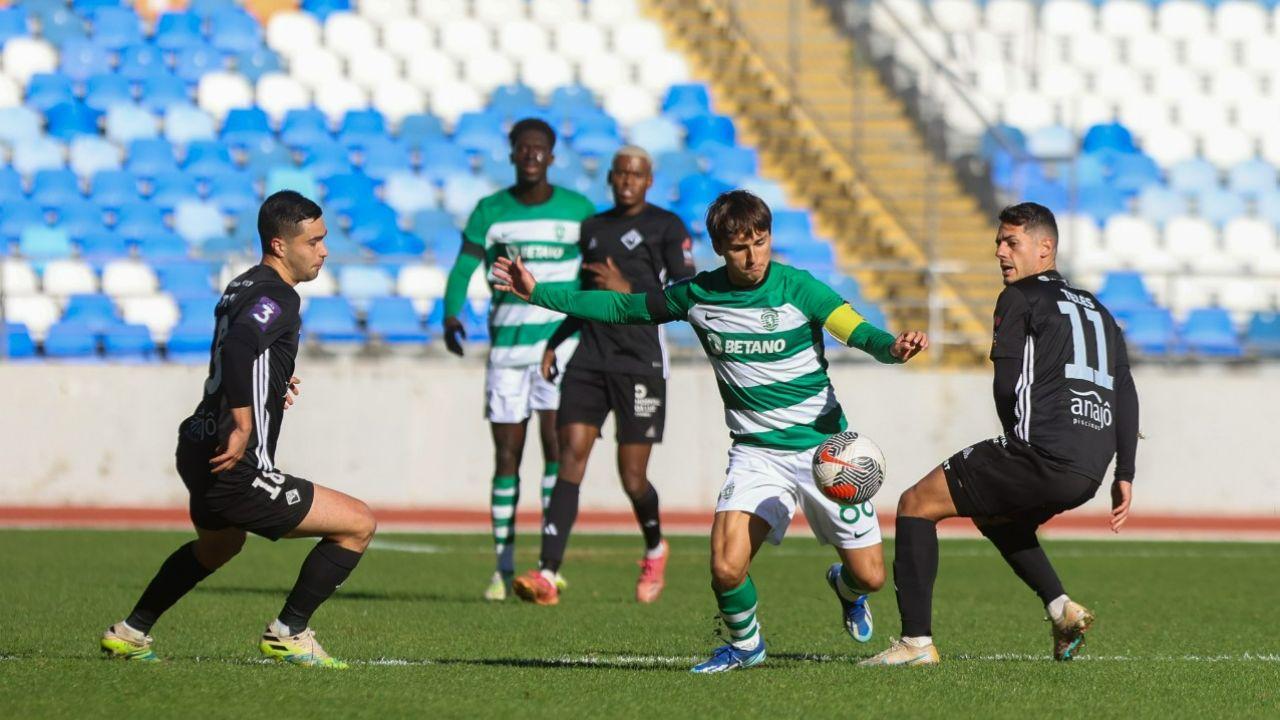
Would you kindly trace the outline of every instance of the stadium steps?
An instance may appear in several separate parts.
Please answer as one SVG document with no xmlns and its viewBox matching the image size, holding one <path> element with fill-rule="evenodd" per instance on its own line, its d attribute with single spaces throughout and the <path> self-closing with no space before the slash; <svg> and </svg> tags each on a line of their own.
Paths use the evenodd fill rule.
<svg viewBox="0 0 1280 720">
<path fill-rule="evenodd" d="M 867 297 L 884 303 L 893 315 L 893 328 L 917 327 L 943 331 L 950 343 L 937 355 L 950 364 L 974 364 L 984 359 L 989 341 L 991 309 L 1000 287 L 991 258 L 991 226 L 976 200 L 963 191 L 950 165 L 933 158 L 900 99 L 882 84 L 872 68 L 856 63 L 853 43 L 836 28 L 827 11 L 814 2 L 729 3 L 724 0 L 646 0 L 648 14 L 663 24 L 673 44 L 685 52 L 696 75 L 710 80 L 719 100 L 739 121 L 743 137 L 759 148 L 765 171 L 785 179 L 790 192 L 813 203 L 819 233 L 837 239 L 840 261 L 860 282 Z M 932 253 L 936 266 L 947 270 L 938 276 L 936 306 L 930 307 L 930 284 L 921 270 Z M 791 36 L 803 38 L 803 43 L 790 43 Z"/>
</svg>

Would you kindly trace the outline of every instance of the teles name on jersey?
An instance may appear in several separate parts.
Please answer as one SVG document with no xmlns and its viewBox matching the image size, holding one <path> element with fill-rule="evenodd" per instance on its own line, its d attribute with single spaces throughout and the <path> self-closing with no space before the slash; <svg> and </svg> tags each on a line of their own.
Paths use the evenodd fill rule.
<svg viewBox="0 0 1280 720">
<path fill-rule="evenodd" d="M 1061 291 L 1066 299 L 1074 303 L 1090 309 L 1096 309 L 1096 303 L 1090 298 L 1086 296 L 1080 295 L 1064 288 Z"/>
</svg>

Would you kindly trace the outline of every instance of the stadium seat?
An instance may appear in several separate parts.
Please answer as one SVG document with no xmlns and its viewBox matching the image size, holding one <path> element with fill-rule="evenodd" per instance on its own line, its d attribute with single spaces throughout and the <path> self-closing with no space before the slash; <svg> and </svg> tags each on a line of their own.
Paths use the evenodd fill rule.
<svg viewBox="0 0 1280 720">
<path fill-rule="evenodd" d="M 102 335 L 103 350 L 106 357 L 113 360 L 124 361 L 137 361 L 150 360 L 156 349 L 149 329 L 145 325 L 126 323 L 120 323 L 106 329 Z"/>
<path fill-rule="evenodd" d="M 196 246 L 211 238 L 223 236 L 226 232 L 226 222 L 219 207 L 214 204 L 196 199 L 185 199 L 176 204 L 173 217 L 173 227 L 179 236 Z"/>
<path fill-rule="evenodd" d="M 0 341 L 0 360 L 19 360 L 33 358 L 36 354 L 36 345 L 29 330 L 25 324 L 13 322 L 0 323 L 0 331 L 4 337 Z"/>
<path fill-rule="evenodd" d="M 388 296 L 394 294 L 394 282 L 391 275 L 381 268 L 374 266 L 349 265 L 341 268 L 338 272 L 338 280 L 343 296 L 349 300 L 357 310 L 365 310 L 373 298 Z"/>
<path fill-rule="evenodd" d="M 1097 295 L 1104 305 L 1116 314 L 1126 314 L 1132 311 L 1153 307 L 1154 301 L 1139 272 L 1116 271 L 1107 273 L 1102 286 Z"/>
<path fill-rule="evenodd" d="M 105 134 L 108 139 L 120 145 L 127 145 L 136 140 L 153 139 L 159 137 L 160 129 L 154 115 L 149 111 L 139 106 L 131 104 L 118 104 L 111 107 L 105 114 Z"/>
<path fill-rule="evenodd" d="M 90 265 L 80 260 L 63 259 L 50 262 L 45 266 L 42 276 L 42 286 L 45 294 L 61 300 L 75 294 L 90 294 L 98 292 L 98 283 L 96 274 Z M 7 292 L 13 292 L 7 288 Z"/>
<path fill-rule="evenodd" d="M 102 138 L 94 136 L 81 136 L 73 139 L 70 145 L 69 154 L 69 166 L 80 178 L 88 178 L 101 171 L 116 170 L 121 169 L 121 152 L 116 145 Z"/>
<path fill-rule="evenodd" d="M 104 294 L 82 294 L 71 296 L 68 300 L 62 319 L 66 322 L 73 322 L 86 326 L 90 332 L 98 333 L 104 331 L 108 327 L 120 322 L 115 306 L 109 297 Z"/>
<path fill-rule="evenodd" d="M 30 195 L 32 199 L 44 207 L 47 211 L 51 211 L 59 204 L 82 197 L 79 186 L 79 182 L 75 173 L 66 169 L 47 169 L 38 171 L 33 178 Z"/>
<path fill-rule="evenodd" d="M 80 197 L 74 197 L 58 205 L 54 210 L 56 218 L 56 226 L 64 231 L 74 239 L 99 230 L 104 227 L 104 210 L 94 202 Z"/>
<path fill-rule="evenodd" d="M 204 297 L 215 290 L 212 284 L 212 274 L 207 263 L 199 261 L 189 261 L 176 263 L 167 263 L 157 268 L 160 289 L 177 300 Z"/>
<path fill-rule="evenodd" d="M 411 216 L 419 211 L 436 208 L 438 201 L 438 193 L 434 184 L 425 177 L 402 171 L 392 173 L 387 176 L 383 189 L 383 200 L 402 216 Z"/>
<path fill-rule="evenodd" d="M 412 160 L 409 151 L 391 138 L 384 137 L 368 141 L 360 154 L 360 167 L 365 174 L 376 181 L 382 182 L 395 173 L 409 172 L 412 168 Z"/>
<path fill-rule="evenodd" d="M 23 257 L 38 263 L 46 260 L 70 257 L 74 251 L 68 235 L 64 229 L 31 225 L 22 230 L 19 237 L 18 250 Z"/>
<path fill-rule="evenodd" d="M 184 80 L 167 72 L 155 72 L 142 80 L 139 101 L 142 106 L 153 112 L 162 113 L 176 106 L 191 104 L 193 99 Z"/>
<path fill-rule="evenodd" d="M 184 171 L 175 170 L 156 174 L 152 179 L 152 192 L 148 200 L 165 212 L 172 212 L 177 205 L 184 200 L 200 198 L 197 177 Z"/>
<path fill-rule="evenodd" d="M 1239 357 L 1244 353 L 1227 312 L 1220 308 L 1200 308 L 1192 311 L 1183 325 L 1181 331 L 1182 338 L 1190 352 L 1200 355 L 1215 357 Z"/>
<path fill-rule="evenodd" d="M 257 20 L 241 8 L 232 7 L 225 10 L 211 14 L 209 18 L 209 38 L 212 46 L 223 52 L 232 53 L 246 53 L 258 49 L 263 41 L 263 29 Z M 243 70 L 244 64 L 242 60 L 238 65 Z"/>
<path fill-rule="evenodd" d="M 165 140 L 157 138 L 135 140 L 129 143 L 126 155 L 126 169 L 144 179 L 151 179 L 161 174 L 178 172 L 178 167 L 171 144 Z"/>
<path fill-rule="evenodd" d="M 52 359 L 79 360 L 93 359 L 97 352 L 97 332 L 86 323 L 65 319 L 50 326 L 43 343 L 45 356 Z"/>
<path fill-rule="evenodd" d="M 1163 308 L 1150 307 L 1132 310 L 1125 316 L 1124 331 L 1128 346 L 1139 353 L 1158 356 L 1176 354 L 1179 347 L 1173 319 L 1168 310 Z"/>
<path fill-rule="evenodd" d="M 46 112 L 55 106 L 64 103 L 71 103 L 77 101 L 72 77 L 64 74 L 46 73 L 37 73 L 31 79 L 26 88 L 25 104 L 35 109 Z"/>
<path fill-rule="evenodd" d="M 103 269 L 101 281 L 103 293 L 114 298 L 148 295 L 155 293 L 158 288 L 158 279 L 150 266 L 142 262 L 127 260 L 119 260 L 108 263 Z"/>
<path fill-rule="evenodd" d="M 1280 357 L 1280 314 L 1273 312 L 1258 312 L 1253 315 L 1249 322 L 1245 337 L 1245 344 L 1251 354 L 1267 357 Z"/>
<path fill-rule="evenodd" d="M 359 343 L 364 340 L 364 332 L 358 327 L 354 311 L 350 303 L 344 297 L 321 296 L 310 298 L 306 308 L 303 313 L 303 326 L 305 335 L 315 337 L 323 344 L 328 345 L 333 344 L 338 345 Z"/>
</svg>

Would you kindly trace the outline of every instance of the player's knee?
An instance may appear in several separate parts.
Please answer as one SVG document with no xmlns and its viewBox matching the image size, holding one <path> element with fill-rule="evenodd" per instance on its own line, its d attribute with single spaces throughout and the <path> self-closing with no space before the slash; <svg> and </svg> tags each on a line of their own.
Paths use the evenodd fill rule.
<svg viewBox="0 0 1280 720">
<path fill-rule="evenodd" d="M 377 529 L 377 521 L 372 511 L 367 504 L 360 502 L 359 504 L 361 509 L 354 533 L 356 539 L 366 546 L 372 541 Z"/>
<path fill-rule="evenodd" d="M 897 507 L 897 516 L 915 517 L 919 509 L 918 490 L 916 486 L 913 486 L 902 493 L 899 499 Z"/>
<path fill-rule="evenodd" d="M 860 588 L 869 593 L 873 593 L 878 591 L 883 588 L 886 578 L 886 574 L 883 565 L 877 567 L 859 570 L 856 579 Z"/>
<path fill-rule="evenodd" d="M 620 474 L 623 488 L 625 492 L 632 501 L 640 500 L 648 493 L 649 485 L 646 472 L 624 469 Z"/>
<path fill-rule="evenodd" d="M 243 548 L 246 538 L 245 534 L 235 534 L 208 541 L 198 540 L 195 547 L 195 552 L 197 559 L 206 569 L 215 570 L 224 565 L 236 556 Z"/>
<path fill-rule="evenodd" d="M 730 590 L 739 586 L 744 582 L 747 574 L 747 568 L 745 564 L 736 562 L 732 560 L 723 558 L 713 558 L 711 567 L 713 588 L 722 592 Z"/>
</svg>

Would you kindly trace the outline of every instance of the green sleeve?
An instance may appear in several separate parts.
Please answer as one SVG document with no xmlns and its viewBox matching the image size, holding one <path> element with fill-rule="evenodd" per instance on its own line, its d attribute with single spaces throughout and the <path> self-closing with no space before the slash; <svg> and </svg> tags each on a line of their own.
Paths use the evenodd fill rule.
<svg viewBox="0 0 1280 720">
<path fill-rule="evenodd" d="M 607 323 L 640 325 L 660 323 L 664 320 L 649 311 L 650 293 L 620 293 L 609 291 L 588 291 L 551 287 L 544 283 L 536 285 L 530 300 L 532 304 L 579 318 Z M 660 297 L 659 293 L 652 294 Z"/>
<path fill-rule="evenodd" d="M 464 239 L 463 248 L 448 276 L 444 297 L 444 317 L 448 318 L 457 317 L 465 302 L 468 288 L 472 275 L 481 262 L 480 256 L 467 252 L 468 243 Z"/>
<path fill-rule="evenodd" d="M 795 304 L 811 321 L 824 322 L 838 308 L 845 303 L 844 299 L 826 284 L 820 281 L 807 271 L 799 270 L 796 273 L 796 281 L 792 290 L 792 296 L 795 300 Z"/>
<path fill-rule="evenodd" d="M 665 288 L 661 293 L 665 311 L 668 317 L 659 321 L 664 322 L 671 320 L 685 320 L 689 310 L 694 303 L 691 292 L 692 278 L 686 278 Z"/>
<path fill-rule="evenodd" d="M 848 345 L 861 350 L 875 358 L 878 362 L 888 364 L 898 364 L 902 361 L 892 355 L 891 348 L 895 341 L 895 336 L 875 326 L 871 322 L 863 321 L 854 330 L 849 339 Z"/>
</svg>

